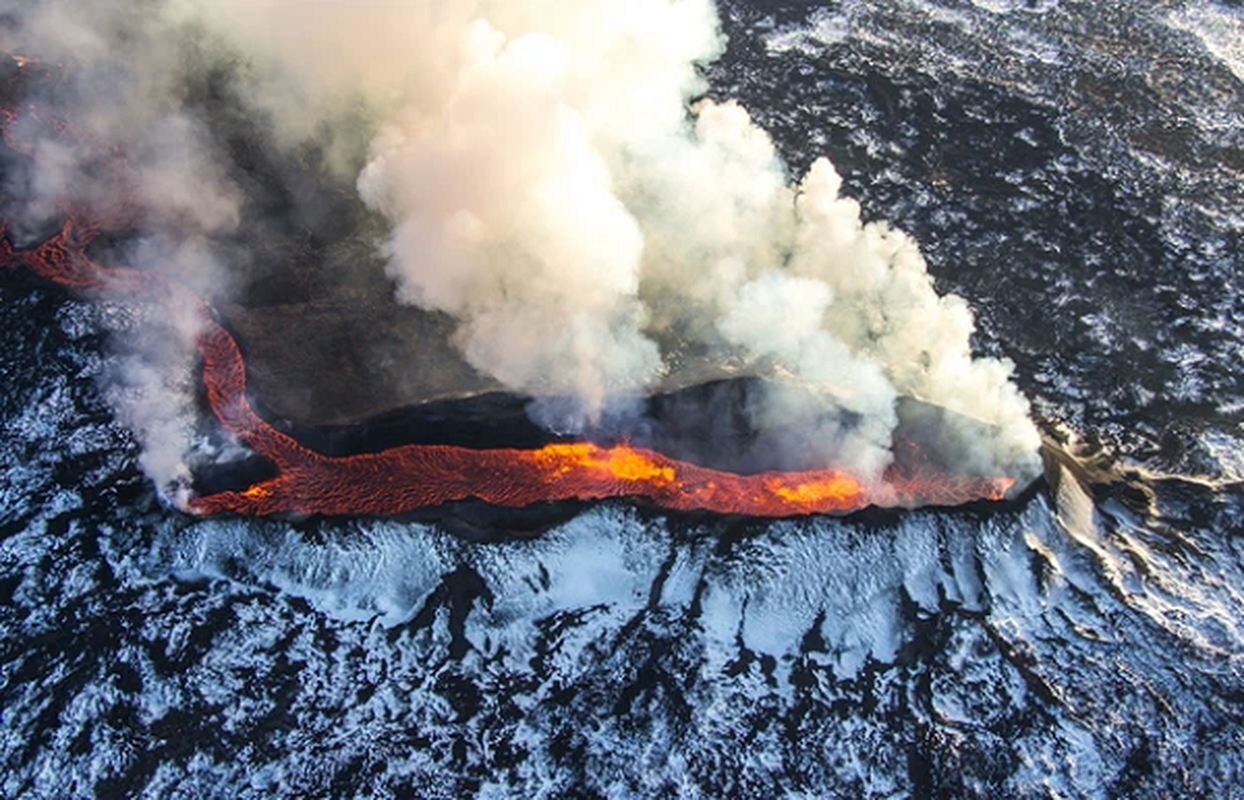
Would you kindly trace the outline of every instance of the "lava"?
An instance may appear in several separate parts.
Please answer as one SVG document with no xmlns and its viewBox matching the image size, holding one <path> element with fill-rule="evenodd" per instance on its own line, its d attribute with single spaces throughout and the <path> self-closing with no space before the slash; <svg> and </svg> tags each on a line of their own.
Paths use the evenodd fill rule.
<svg viewBox="0 0 1244 800">
<path fill-rule="evenodd" d="M 568 500 L 643 499 L 666 509 L 768 517 L 848 513 L 870 506 L 956 505 L 977 500 L 1001 500 L 1013 485 L 1013 479 L 955 476 L 933 469 L 890 467 L 881 485 L 867 487 L 849 474 L 831 469 L 800 472 L 730 473 L 670 458 L 655 451 L 624 445 L 602 447 L 589 442 L 555 443 L 536 449 L 477 449 L 448 445 L 404 445 L 379 452 L 331 457 L 305 447 L 261 418 L 247 400 L 245 363 L 237 343 L 204 302 L 184 286 L 155 273 L 138 269 L 105 267 L 87 256 L 87 248 L 100 233 L 134 230 L 141 216 L 127 196 L 125 156 L 115 148 L 100 147 L 105 169 L 114 177 L 119 199 L 106 211 L 65 201 L 59 209 L 65 221 L 58 233 L 30 249 L 14 249 L 6 220 L 0 220 L 0 267 L 24 267 L 48 280 L 82 291 L 107 291 L 188 311 L 198 322 L 196 345 L 202 359 L 202 378 L 210 408 L 222 427 L 276 466 L 276 476 L 239 491 L 225 491 L 189 499 L 185 509 L 194 514 L 293 515 L 393 515 L 470 498 L 505 508 Z M 42 126 L 47 137 L 76 137 L 64 121 L 46 117 L 39 107 L 13 101 L 15 77 L 2 90 L 8 106 L 0 109 L 0 136 L 19 157 L 31 158 L 10 135 L 15 122 L 24 116 Z M 22 60 L 21 75 L 32 62 Z"/>
</svg>

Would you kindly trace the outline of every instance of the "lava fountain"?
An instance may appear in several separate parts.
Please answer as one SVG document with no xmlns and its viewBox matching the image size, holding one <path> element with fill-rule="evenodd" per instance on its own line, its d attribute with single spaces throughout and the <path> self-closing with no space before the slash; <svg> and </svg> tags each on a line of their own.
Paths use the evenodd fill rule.
<svg viewBox="0 0 1244 800">
<path fill-rule="evenodd" d="M 405 445 L 369 453 L 333 457 L 312 450 L 271 425 L 255 412 L 247 398 L 245 361 L 235 338 L 217 319 L 207 304 L 187 287 L 147 270 L 102 266 L 87 255 L 88 246 L 101 234 L 133 231 L 141 216 L 121 187 L 120 194 L 106 211 L 65 200 L 58 209 L 64 221 L 58 232 L 31 248 L 15 249 L 7 220 L 0 220 L 0 268 L 24 268 L 48 280 L 79 291 L 116 293 L 135 299 L 191 310 L 199 326 L 195 345 L 202 359 L 202 380 L 212 413 L 226 431 L 276 466 L 276 474 L 241 491 L 223 491 L 187 499 L 185 509 L 194 514 L 293 515 L 394 515 L 472 498 L 497 506 L 514 508 L 565 500 L 641 499 L 665 509 L 767 517 L 850 513 L 869 506 L 908 507 L 1002 500 L 1014 483 L 1014 479 L 950 475 L 915 458 L 898 459 L 879 484 L 870 486 L 842 470 L 826 469 L 796 472 L 730 473 L 672 458 L 655 451 L 622 444 L 606 447 L 585 441 L 552 443 L 536 449 L 497 448 L 481 449 L 449 445 Z M 7 81 L 0 110 L 0 135 L 18 158 L 35 158 L 9 135 L 17 121 L 40 126 L 48 139 L 77 136 L 65 121 L 52 118 L 37 105 L 21 102 L 17 85 L 33 63 L 19 59 L 17 75 Z M 126 160 L 120 148 L 102 148 L 108 155 L 99 167 L 117 174 L 116 186 L 125 187 Z"/>
</svg>

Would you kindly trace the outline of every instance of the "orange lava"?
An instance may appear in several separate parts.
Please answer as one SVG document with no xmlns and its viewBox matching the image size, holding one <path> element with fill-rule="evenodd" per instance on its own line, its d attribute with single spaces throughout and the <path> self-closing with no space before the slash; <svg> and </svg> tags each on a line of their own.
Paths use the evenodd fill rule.
<svg viewBox="0 0 1244 800">
<path fill-rule="evenodd" d="M 904 473 L 892 467 L 881 486 L 867 488 L 852 476 L 836 470 L 739 475 L 679 461 L 653 451 L 622 445 L 605 448 L 587 442 L 551 444 L 538 449 L 476 449 L 444 445 L 409 445 L 366 454 L 333 458 L 310 450 L 258 417 L 247 400 L 245 363 L 234 337 L 215 320 L 208 306 L 187 288 L 148 271 L 104 267 L 87 257 L 86 248 L 100 232 L 132 230 L 139 216 L 124 198 L 106 212 L 63 203 L 64 225 L 56 235 L 32 249 L 16 251 L 7 235 L 0 237 L 0 267 L 22 266 L 51 281 L 80 290 L 106 289 L 123 295 L 189 310 L 198 317 L 200 331 L 196 344 L 203 361 L 202 377 L 211 409 L 221 425 L 247 446 L 275 463 L 277 476 L 240 491 L 228 491 L 190 499 L 186 510 L 198 514 L 235 513 L 249 515 L 301 514 L 390 516 L 473 497 L 495 506 L 516 507 L 571 499 L 642 498 L 669 510 L 696 510 L 763 517 L 848 513 L 870 506 L 955 505 L 978 500 L 1001 500 L 1013 484 L 1011 479 Z M 49 137 L 72 136 L 63 121 L 45 120 L 37 107 L 11 105 L 0 110 L 0 136 L 20 153 L 8 134 L 15 120 L 26 114 L 45 126 Z M 114 149 L 106 168 L 117 177 L 119 197 L 125 198 L 125 158 Z M 7 231 L 7 221 L 0 221 L 0 233 Z"/>
</svg>

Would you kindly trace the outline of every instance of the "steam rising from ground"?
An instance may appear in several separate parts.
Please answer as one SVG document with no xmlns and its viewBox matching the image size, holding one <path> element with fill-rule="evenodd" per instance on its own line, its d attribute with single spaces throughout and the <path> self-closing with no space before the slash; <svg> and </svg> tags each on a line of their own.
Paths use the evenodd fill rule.
<svg viewBox="0 0 1244 800">
<path fill-rule="evenodd" d="M 771 391 L 750 409 L 758 426 L 776 423 L 808 432 L 799 446 L 824 462 L 876 478 L 887 463 L 898 395 L 917 397 L 986 423 L 964 432 L 957 457 L 968 469 L 1023 474 L 1034 465 L 1037 438 L 1006 362 L 971 357 L 972 315 L 962 298 L 937 295 L 915 242 L 882 223 L 862 225 L 857 203 L 841 196 L 841 180 L 827 159 L 792 181 L 766 134 L 738 104 L 695 100 L 706 89 L 695 67 L 718 56 L 723 46 L 711 0 L 581 0 L 309 3 L 304 0 L 189 0 L 102 4 L 65 0 L 7 14 L 22 21 L 17 42 L 58 49 L 84 65 L 83 76 L 107 83 L 106 103 L 81 95 L 102 140 L 137 142 L 141 201 L 151 212 L 151 242 L 165 244 L 169 263 L 185 263 L 184 242 L 205 241 L 235 223 L 239 201 L 200 123 L 177 102 L 196 69 L 225 64 L 238 75 L 250 105 L 271 120 L 282 143 L 327 142 L 332 166 L 343 173 L 360 164 L 357 192 L 392 228 L 383 246 L 401 301 L 448 313 L 459 321 L 456 343 L 472 364 L 520 392 L 575 400 L 539 409 L 558 428 L 581 428 L 666 378 L 674 354 L 690 348 L 739 372 L 774 377 Z M 79 153 L 56 159 L 51 192 L 81 172 Z M 199 264 L 193 272 L 217 278 L 218 270 Z M 212 248 L 192 248 L 195 264 Z"/>
<path fill-rule="evenodd" d="M 0 0 L 0 50 L 34 57 L 49 64 L 71 64 L 40 101 L 72 120 L 72 136 L 52 139 L 41 120 L 22 115 L 7 137 L 14 149 L 34 156 L 30 171 L 5 169 L 3 191 L 11 236 L 23 247 L 50 235 L 68 207 L 84 208 L 92 218 L 133 211 L 138 234 L 124 243 L 125 262 L 174 277 L 208 297 L 223 295 L 231 281 L 221 241 L 238 226 L 244 196 L 229 177 L 230 166 L 214 143 L 207 125 L 183 101 L 207 64 L 145 2 L 24 2 Z M 194 406 L 192 370 L 197 321 L 192 309 L 153 307 L 135 310 L 155 323 L 156 336 L 128 331 L 122 353 L 114 354 L 105 378 L 105 395 L 144 445 L 141 463 L 161 488 L 176 492 L 189 480 L 184 457 L 193 444 L 189 417 Z M 120 169 L 112 147 L 123 144 L 127 169 Z"/>
</svg>

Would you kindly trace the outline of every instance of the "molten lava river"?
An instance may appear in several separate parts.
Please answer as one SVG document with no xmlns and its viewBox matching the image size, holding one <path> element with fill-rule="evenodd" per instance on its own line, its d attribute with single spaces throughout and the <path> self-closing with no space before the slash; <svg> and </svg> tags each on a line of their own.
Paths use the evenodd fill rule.
<svg viewBox="0 0 1244 800">
<path fill-rule="evenodd" d="M 474 497 L 495 506 L 516 507 L 571 499 L 638 498 L 671 510 L 693 510 L 764 517 L 849 513 L 870 506 L 916 507 L 1002 499 L 1014 483 L 1013 479 L 954 476 L 929 467 L 890 467 L 880 486 L 870 487 L 838 469 L 737 475 L 677 460 L 654 451 L 622 445 L 603 447 L 587 442 L 549 444 L 537 449 L 481 449 L 444 445 L 404 445 L 379 452 L 333 457 L 311 450 L 269 424 L 254 411 L 247 398 L 245 361 L 233 336 L 216 319 L 208 305 L 186 287 L 149 270 L 106 267 L 88 257 L 87 248 L 100 234 L 134 231 L 142 214 L 121 188 L 115 204 L 106 212 L 68 200 L 61 201 L 62 227 L 38 246 L 15 249 L 7 220 L 0 220 L 0 267 L 24 267 L 43 278 L 80 291 L 102 291 L 191 311 L 198 323 L 197 348 L 202 358 L 202 378 L 212 412 L 226 430 L 277 467 L 276 475 L 240 491 L 226 491 L 190 498 L 185 509 L 195 514 L 248 514 L 394 515 Z M 65 120 L 52 118 L 41 107 L 17 100 L 23 76 L 38 66 L 18 59 L 22 67 L 4 88 L 5 107 L 0 110 L 0 135 L 17 158 L 34 158 L 12 134 L 17 125 L 37 126 L 41 137 L 82 139 Z M 97 148 L 110 154 L 98 168 L 113 171 L 118 188 L 128 185 L 125 156 L 118 148 Z"/>
</svg>

